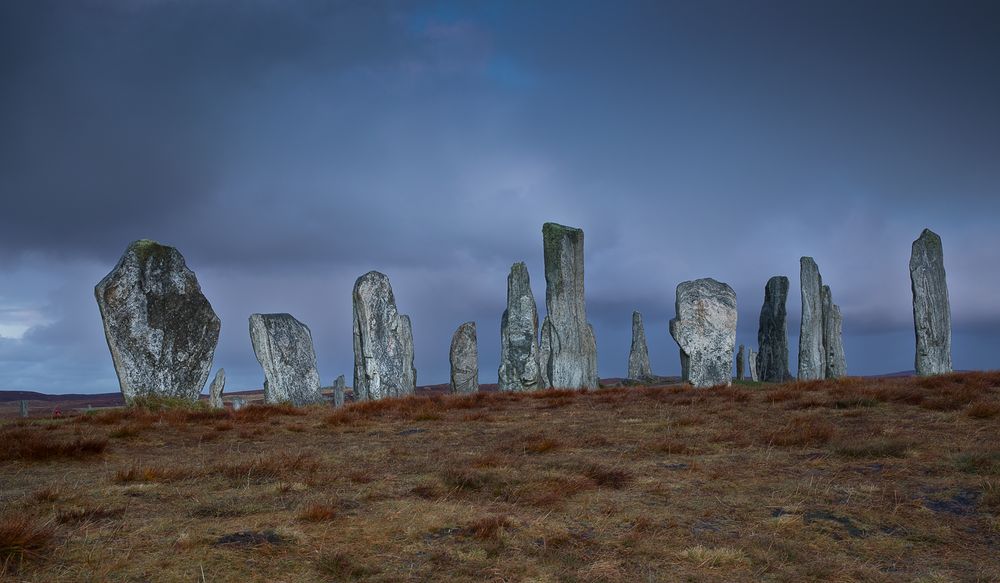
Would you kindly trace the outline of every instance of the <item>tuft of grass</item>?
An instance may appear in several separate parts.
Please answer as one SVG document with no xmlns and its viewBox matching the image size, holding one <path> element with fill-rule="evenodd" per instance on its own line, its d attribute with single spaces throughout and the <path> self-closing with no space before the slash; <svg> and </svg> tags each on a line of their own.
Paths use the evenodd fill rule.
<svg viewBox="0 0 1000 583">
<path fill-rule="evenodd" d="M 302 509 L 298 516 L 300 520 L 308 522 L 321 522 L 331 520 L 337 516 L 337 509 L 334 505 L 326 503 L 313 503 Z"/>
<path fill-rule="evenodd" d="M 91 508 L 81 507 L 77 507 L 65 509 L 61 509 L 57 512 L 56 519 L 59 523 L 66 524 L 91 523 L 107 520 L 113 520 L 121 518 L 125 512 L 124 508 L 112 508 L 100 506 Z"/>
<path fill-rule="evenodd" d="M 835 432 L 835 427 L 826 419 L 818 415 L 806 415 L 794 418 L 779 430 L 771 433 L 768 437 L 768 442 L 778 446 L 801 446 L 812 445 L 816 446 L 825 444 L 832 438 Z"/>
<path fill-rule="evenodd" d="M 66 439 L 35 429 L 27 429 L 17 428 L 0 433 L 0 461 L 12 460 L 31 461 L 46 461 L 56 459 L 75 459 L 80 460 L 90 458 L 103 453 L 108 445 L 108 440 L 103 438 L 89 438 L 77 437 L 70 439 Z"/>
<path fill-rule="evenodd" d="M 170 468 L 166 467 L 133 465 L 127 468 L 122 468 L 116 471 L 113 481 L 120 484 L 139 483 L 162 483 L 180 481 L 198 476 L 198 472 L 184 468 Z"/>
<path fill-rule="evenodd" d="M 911 444 L 905 440 L 889 438 L 875 438 L 849 442 L 845 441 L 837 444 L 833 447 L 834 452 L 844 457 L 859 458 L 881 458 L 886 457 L 901 458 L 905 456 Z"/>
<path fill-rule="evenodd" d="M 49 523 L 41 522 L 35 517 L 21 514 L 17 516 L 7 515 L 0 517 L 0 574 L 18 572 L 25 561 L 40 559 L 51 545 L 56 533 Z"/>
<path fill-rule="evenodd" d="M 956 460 L 956 465 L 961 472 L 980 475 L 1000 475 L 1000 450 L 992 451 L 968 453 L 959 455 Z"/>
<path fill-rule="evenodd" d="M 741 550 L 730 547 L 708 547 L 701 545 L 697 545 L 683 550 L 678 554 L 681 558 L 691 562 L 700 567 L 712 568 L 730 566 L 746 562 L 747 560 L 746 556 Z"/>
<path fill-rule="evenodd" d="M 583 474 L 600 486 L 615 489 L 620 489 L 624 487 L 631 481 L 632 477 L 630 473 L 624 470 L 617 468 L 607 468 L 596 464 L 584 468 Z"/>
<path fill-rule="evenodd" d="M 990 419 L 1000 414 L 1000 403 L 988 401 L 976 401 L 970 405 L 966 410 L 966 414 L 970 417 L 977 419 Z"/>
<path fill-rule="evenodd" d="M 316 563 L 316 567 L 319 572 L 332 578 L 336 581 L 354 581 L 363 580 L 378 574 L 378 570 L 360 561 L 351 553 L 340 550 L 321 555 Z"/>
<path fill-rule="evenodd" d="M 510 518 L 504 515 L 493 515 L 481 518 L 475 521 L 466 528 L 466 532 L 478 539 L 482 540 L 499 541 L 505 530 L 510 528 L 514 525 Z"/>
<path fill-rule="evenodd" d="M 233 463 L 226 463 L 216 466 L 212 471 L 233 480 L 238 480 L 242 482 L 259 484 L 276 481 L 296 474 L 312 474 L 319 470 L 320 464 L 313 454 L 306 452 L 293 455 L 271 455 L 253 458 Z"/>
</svg>

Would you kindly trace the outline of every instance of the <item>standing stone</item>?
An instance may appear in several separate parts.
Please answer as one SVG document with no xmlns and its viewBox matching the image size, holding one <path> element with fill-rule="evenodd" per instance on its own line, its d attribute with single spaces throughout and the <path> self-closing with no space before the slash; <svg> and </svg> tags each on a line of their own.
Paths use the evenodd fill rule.
<svg viewBox="0 0 1000 583">
<path fill-rule="evenodd" d="M 29 417 L 28 400 L 19 400 L 19 414 L 21 418 L 25 418 Z"/>
<path fill-rule="evenodd" d="M 787 332 L 787 317 L 786 304 L 789 288 L 789 279 L 784 276 L 774 276 L 769 279 L 765 287 L 764 302 L 760 314 L 758 336 L 759 351 L 751 361 L 752 370 L 755 369 L 760 381 L 769 382 L 784 382 L 792 378 L 789 369 L 789 348 Z"/>
<path fill-rule="evenodd" d="M 372 400 L 413 394 L 415 390 L 416 376 L 411 325 L 408 317 L 398 313 L 388 276 L 376 271 L 371 271 L 357 279 L 353 291 L 354 385 L 354 397 L 356 401 Z"/>
<path fill-rule="evenodd" d="M 220 409 L 224 407 L 222 396 L 225 384 L 225 373 L 224 369 L 220 368 L 214 378 L 210 385 L 209 394 L 209 407 L 216 409 Z"/>
<path fill-rule="evenodd" d="M 94 289 L 102 318 L 107 341 L 125 402 L 130 403 L 139 397 L 166 397 L 194 401 L 198 399 L 210 372 L 220 330 L 220 321 L 202 291 L 195 275 L 186 265 L 184 259 L 177 249 L 147 240 L 139 240 L 130 244 L 116 266 Z"/>
<path fill-rule="evenodd" d="M 628 378 L 634 380 L 647 380 L 652 378 L 652 373 L 649 359 L 647 343 L 643 325 L 641 313 L 637 311 L 633 311 L 632 318 L 632 340 L 628 363 Z"/>
<path fill-rule="evenodd" d="M 943 259 L 943 248 L 940 236 L 925 228 L 919 238 L 913 242 L 909 266 L 913 299 L 913 312 L 916 340 L 915 370 L 919 376 L 952 373 L 950 304 Z"/>
<path fill-rule="evenodd" d="M 829 286 L 823 286 L 822 290 L 823 318 L 823 328 L 825 359 L 825 378 L 830 379 L 840 378 L 846 376 L 846 359 L 843 346 L 842 333 L 842 318 L 839 306 L 833 304 L 831 291 Z"/>
<path fill-rule="evenodd" d="M 544 386 L 552 388 L 580 388 L 595 389 L 599 387 L 596 341 L 592 326 L 587 322 L 584 295 L 584 234 L 583 230 L 546 222 L 543 227 L 544 262 L 545 266 L 547 314 L 542 325 L 540 349 L 541 353 L 541 373 Z"/>
<path fill-rule="evenodd" d="M 525 263 L 519 262 L 512 265 L 507 282 L 507 307 L 502 315 L 501 326 L 501 355 L 498 376 L 499 390 L 506 391 L 536 390 L 541 387 L 539 363 L 538 324 L 537 308 L 530 285 L 529 275 Z"/>
<path fill-rule="evenodd" d="M 750 380 L 754 382 L 758 382 L 759 380 L 757 365 L 757 354 L 751 347 L 748 351 L 748 355 L 747 362 L 749 370 L 750 376 Z"/>
<path fill-rule="evenodd" d="M 741 344 L 738 350 L 736 362 L 736 379 L 741 381 L 745 379 L 745 360 L 746 354 L 744 345 Z"/>
<path fill-rule="evenodd" d="M 478 353 L 476 329 L 475 321 L 461 324 L 454 334 L 451 343 L 449 357 L 451 370 L 450 381 L 452 393 L 461 394 L 479 392 L 478 371 Z"/>
<path fill-rule="evenodd" d="M 249 317 L 249 328 L 253 350 L 265 373 L 264 390 L 265 402 L 269 404 L 284 403 L 301 406 L 323 402 L 312 336 L 309 328 L 288 313 L 273 314 L 254 314 Z"/>
<path fill-rule="evenodd" d="M 731 384 L 737 320 L 737 303 L 735 291 L 728 285 L 709 278 L 680 283 L 677 287 L 675 308 L 677 316 L 670 321 L 670 333 L 679 346 L 682 369 L 682 380 L 690 383 L 696 387 L 707 387 Z"/>
<path fill-rule="evenodd" d="M 821 292 L 822 286 L 822 279 L 815 261 L 810 257 L 801 257 L 800 262 L 800 275 L 802 314 L 800 328 L 798 366 L 798 380 L 805 380 L 823 379 L 825 375 L 825 363 L 823 343 L 823 316 Z"/>
<path fill-rule="evenodd" d="M 335 408 L 343 407 L 345 398 L 346 383 L 344 375 L 339 375 L 333 384 L 333 403 Z"/>
<path fill-rule="evenodd" d="M 241 397 L 235 397 L 231 399 L 231 403 L 233 411 L 238 411 L 245 407 L 247 403 L 245 399 Z"/>
</svg>

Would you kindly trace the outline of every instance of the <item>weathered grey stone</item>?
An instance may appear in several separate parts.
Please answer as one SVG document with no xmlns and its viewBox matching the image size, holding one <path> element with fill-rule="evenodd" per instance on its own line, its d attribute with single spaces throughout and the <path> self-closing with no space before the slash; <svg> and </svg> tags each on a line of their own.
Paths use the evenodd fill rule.
<svg viewBox="0 0 1000 583">
<path fill-rule="evenodd" d="M 818 268 L 812 257 L 801 257 L 800 262 L 800 274 L 802 313 L 800 328 L 798 366 L 798 380 L 805 380 L 823 379 L 825 375 L 825 353 L 823 347 L 823 317 L 821 291 L 822 287 L 822 279 Z"/>
<path fill-rule="evenodd" d="M 233 411 L 239 411 L 247 405 L 247 401 L 241 397 L 235 397 L 230 400 L 232 407 Z"/>
<path fill-rule="evenodd" d="M 539 364 L 538 325 L 537 309 L 531 288 L 528 271 L 524 263 L 520 262 L 512 265 L 507 282 L 507 306 L 501 319 L 501 354 L 498 378 L 499 390 L 506 391 L 534 390 L 542 387 Z"/>
<path fill-rule="evenodd" d="M 29 413 L 28 402 L 27 400 L 19 400 L 19 415 L 21 418 L 25 418 L 29 417 Z"/>
<path fill-rule="evenodd" d="M 580 388 L 595 389 L 599 387 L 596 341 L 592 326 L 587 322 L 584 295 L 584 234 L 582 230 L 553 223 L 544 223 L 543 228 L 544 262 L 545 266 L 547 314 L 542 325 L 540 348 L 541 356 L 541 373 L 544 387 L 576 389 Z"/>
<path fill-rule="evenodd" d="M 346 385 L 346 381 L 344 375 L 339 375 L 333 384 L 333 401 L 334 407 L 338 408 L 344 405 Z"/>
<path fill-rule="evenodd" d="M 940 236 L 925 228 L 919 238 L 913 242 L 909 265 L 913 300 L 913 311 L 916 341 L 915 368 L 917 374 L 925 376 L 952 372 L 950 304 L 943 258 L 943 248 Z"/>
<path fill-rule="evenodd" d="M 679 346 L 682 369 L 682 380 L 689 382 L 696 387 L 706 387 L 731 384 L 737 320 L 737 303 L 736 294 L 730 286 L 710 278 L 706 278 L 681 283 L 677 286 L 675 307 L 677 316 L 670 321 L 670 333 Z"/>
<path fill-rule="evenodd" d="M 628 378 L 634 380 L 647 380 L 652 378 L 652 373 L 649 359 L 647 343 L 641 313 L 637 311 L 633 311 L 632 318 L 632 338 L 628 364 Z"/>
<path fill-rule="evenodd" d="M 759 378 L 757 366 L 757 354 L 752 348 L 748 348 L 748 353 L 747 362 L 750 376 L 750 380 L 754 382 L 758 382 Z"/>
<path fill-rule="evenodd" d="M 832 379 L 844 377 L 847 373 L 846 358 L 843 347 L 842 332 L 842 318 L 839 306 L 833 304 L 831 291 L 829 286 L 823 286 L 822 290 L 823 318 L 823 328 L 825 359 L 825 378 Z"/>
<path fill-rule="evenodd" d="M 225 384 L 225 371 L 221 367 L 217 372 L 213 380 L 210 385 L 209 392 L 209 406 L 212 408 L 220 409 L 224 407 L 222 396 Z"/>
<path fill-rule="evenodd" d="M 264 394 L 266 403 L 287 403 L 298 406 L 320 403 L 323 399 L 320 389 L 320 379 L 317 369 L 315 352 L 310 328 L 287 313 L 274 314 L 252 314 L 249 319 L 249 328 L 253 350 L 265 373 Z"/>
<path fill-rule="evenodd" d="M 789 369 L 789 347 L 787 331 L 787 316 L 786 305 L 789 288 L 789 279 L 784 276 L 774 276 L 769 279 L 765 287 L 764 302 L 760 314 L 758 336 L 759 351 L 751 361 L 751 365 L 756 371 L 760 381 L 769 382 L 784 382 L 792 378 Z"/>
<path fill-rule="evenodd" d="M 745 346 L 741 344 L 738 349 L 736 361 L 736 380 L 745 380 L 745 359 L 746 357 Z"/>
<path fill-rule="evenodd" d="M 415 390 L 416 376 L 411 325 L 408 317 L 398 313 L 392 289 L 388 277 L 376 271 L 372 271 L 358 278 L 353 290 L 354 378 L 354 397 L 356 401 L 372 400 L 413 394 Z"/>
<path fill-rule="evenodd" d="M 475 322 L 470 321 L 460 325 L 454 334 L 451 343 L 449 356 L 451 371 L 450 378 L 451 392 L 462 394 L 479 392 L 478 369 L 478 348 Z"/>
<path fill-rule="evenodd" d="M 220 321 L 202 292 L 195 275 L 186 265 L 184 259 L 177 249 L 147 240 L 139 240 L 130 244 L 116 266 L 94 289 L 102 318 L 107 341 L 126 404 L 139 397 L 168 397 L 194 401 L 198 399 L 210 372 L 220 330 Z"/>
</svg>

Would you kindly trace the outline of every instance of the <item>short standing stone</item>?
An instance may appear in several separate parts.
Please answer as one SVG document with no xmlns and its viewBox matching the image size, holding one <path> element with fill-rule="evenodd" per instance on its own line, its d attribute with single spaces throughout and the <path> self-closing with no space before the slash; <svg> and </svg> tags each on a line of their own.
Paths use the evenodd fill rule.
<svg viewBox="0 0 1000 583">
<path fill-rule="evenodd" d="M 106 337 L 124 399 L 128 403 L 139 397 L 164 397 L 195 401 L 199 398 L 210 372 L 220 330 L 220 321 L 202 291 L 195 275 L 186 265 L 184 259 L 177 249 L 147 240 L 140 240 L 130 244 L 116 266 L 94 289 L 102 318 Z"/>
<path fill-rule="evenodd" d="M 230 400 L 233 411 L 238 411 L 245 407 L 247 403 L 245 399 L 241 397 L 235 397 Z"/>
<path fill-rule="evenodd" d="M 676 292 L 676 317 L 670 321 L 670 333 L 679 345 L 682 369 L 682 379 L 698 387 L 706 387 L 731 384 L 737 320 L 737 305 L 736 294 L 730 286 L 709 278 L 680 283 Z"/>
<path fill-rule="evenodd" d="M 748 349 L 748 354 L 747 363 L 750 375 L 750 380 L 754 382 L 758 382 L 759 378 L 757 366 L 757 354 L 752 348 Z"/>
<path fill-rule="evenodd" d="M 649 359 L 647 343 L 643 325 L 641 313 L 637 311 L 633 311 L 632 318 L 632 337 L 631 346 L 628 363 L 628 378 L 634 380 L 647 380 L 652 378 L 652 373 Z"/>
<path fill-rule="evenodd" d="M 255 354 L 264 371 L 264 394 L 266 403 L 287 403 L 298 406 L 320 403 L 323 399 L 320 389 L 320 379 L 316 365 L 316 357 L 311 332 L 308 327 L 289 314 L 252 314 L 249 320 L 250 335 Z"/>
<path fill-rule="evenodd" d="M 738 350 L 736 362 L 736 379 L 741 381 L 745 379 L 745 362 L 746 354 L 744 345 L 741 344 Z"/>
<path fill-rule="evenodd" d="M 478 369 L 478 348 L 475 322 L 470 321 L 460 325 L 454 334 L 451 343 L 449 356 L 451 373 L 450 378 L 451 392 L 459 394 L 479 392 Z"/>
<path fill-rule="evenodd" d="M 789 347 L 787 331 L 787 316 L 786 305 L 789 288 L 789 279 L 784 276 L 774 276 L 769 279 L 765 287 L 764 302 L 760 314 L 758 336 L 759 351 L 751 360 L 751 368 L 755 369 L 760 381 L 769 382 L 784 382 L 792 378 L 789 369 Z"/>
<path fill-rule="evenodd" d="M 519 262 L 512 265 L 507 282 L 507 307 L 503 313 L 501 324 L 501 355 L 498 373 L 498 382 L 500 391 L 512 391 L 533 390 L 541 388 L 541 382 L 539 365 L 538 320 L 536 303 L 530 285 L 529 275 L 525 263 Z"/>
<path fill-rule="evenodd" d="M 921 376 L 952 373 L 950 304 L 943 258 L 943 248 L 940 236 L 925 228 L 919 238 L 913 242 L 909 266 L 913 299 L 913 312 L 916 340 L 915 371 Z"/>
<path fill-rule="evenodd" d="M 344 375 L 339 375 L 333 384 L 333 401 L 334 407 L 339 408 L 343 406 L 345 399 L 346 381 Z"/>
<path fill-rule="evenodd" d="M 28 402 L 27 400 L 19 400 L 19 413 L 20 417 L 25 418 L 29 417 L 29 413 Z"/>
<path fill-rule="evenodd" d="M 815 261 L 810 257 L 801 257 L 800 262 L 800 275 L 802 310 L 800 329 L 798 365 L 798 380 L 812 380 L 823 379 L 825 375 L 825 355 L 823 347 L 823 316 L 821 292 L 822 286 L 822 279 Z"/>
<path fill-rule="evenodd" d="M 847 373 L 845 356 L 842 337 L 842 318 L 839 306 L 833 304 L 831 291 L 829 286 L 823 286 L 821 293 L 823 306 L 823 326 L 825 361 L 825 378 L 832 379 L 844 377 Z"/>
<path fill-rule="evenodd" d="M 222 396 L 225 384 L 225 370 L 220 368 L 217 372 L 210 386 L 209 393 L 209 405 L 211 408 L 220 409 L 224 407 Z"/>
<path fill-rule="evenodd" d="M 587 322 L 584 295 L 584 232 L 580 229 L 546 222 L 543 227 L 544 262 L 545 266 L 547 314 L 542 325 L 540 348 L 541 354 L 541 372 L 543 383 L 546 387 L 576 389 L 580 388 L 595 389 L 599 387 L 596 341 L 592 326 Z"/>
<path fill-rule="evenodd" d="M 353 290 L 354 378 L 354 397 L 356 401 L 372 400 L 414 394 L 416 377 L 411 324 L 409 318 L 398 313 L 392 289 L 388 277 L 376 271 L 372 271 L 358 278 Z"/>
</svg>

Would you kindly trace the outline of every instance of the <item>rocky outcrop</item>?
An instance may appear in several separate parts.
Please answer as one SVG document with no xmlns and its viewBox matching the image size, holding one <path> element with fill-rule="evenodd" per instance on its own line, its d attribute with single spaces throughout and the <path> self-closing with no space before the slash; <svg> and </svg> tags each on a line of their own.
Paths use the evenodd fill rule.
<svg viewBox="0 0 1000 583">
<path fill-rule="evenodd" d="M 398 313 L 392 289 L 387 276 L 376 271 L 372 271 L 358 278 L 353 289 L 354 379 L 354 401 L 372 400 L 413 394 L 415 390 L 416 376 L 413 347 L 412 330 L 409 318 Z"/>
<path fill-rule="evenodd" d="M 680 283 L 676 291 L 676 317 L 670 321 L 670 333 L 679 346 L 682 369 L 682 380 L 689 382 L 696 387 L 707 387 L 731 384 L 737 320 L 737 307 L 736 294 L 730 286 L 709 278 Z"/>
<path fill-rule="evenodd" d="M 547 315 L 542 324 L 540 350 L 541 373 L 543 385 L 547 387 L 576 389 L 580 388 L 595 389 L 599 387 L 596 341 L 592 326 L 587 322 L 584 295 L 584 234 L 582 230 L 553 223 L 544 223 L 543 228 L 544 262 L 545 266 Z"/>
<path fill-rule="evenodd" d="M 512 265 L 507 282 L 507 306 L 502 316 L 501 325 L 501 355 L 498 376 L 499 390 L 506 391 L 535 390 L 542 387 L 539 364 L 538 325 L 537 308 L 530 285 L 529 275 L 525 263 L 519 262 Z"/>
<path fill-rule="evenodd" d="M 822 287 L 822 279 L 817 265 L 812 257 L 801 257 L 800 262 L 800 274 L 802 313 L 800 328 L 798 364 L 798 380 L 815 380 L 824 378 L 826 366 L 823 344 L 823 316 L 821 291 Z"/>
<path fill-rule="evenodd" d="M 94 289 L 102 318 L 107 341 L 126 404 L 139 397 L 164 397 L 197 401 L 210 372 L 221 326 L 220 321 L 202 291 L 195 275 L 187 266 L 184 259 L 177 249 L 147 240 L 140 240 L 130 244 L 116 266 Z"/>
<path fill-rule="evenodd" d="M 646 338 L 643 325 L 641 313 L 637 311 L 633 311 L 632 320 L 632 338 L 628 364 L 628 379 L 643 381 L 651 379 L 653 375 L 651 369 Z"/>
<path fill-rule="evenodd" d="M 254 352 L 265 373 L 264 394 L 266 403 L 288 403 L 298 407 L 323 402 L 320 390 L 320 379 L 316 365 L 316 357 L 311 332 L 308 327 L 289 314 L 274 314 L 254 314 L 250 316 L 249 323 L 250 336 Z"/>
<path fill-rule="evenodd" d="M 210 385 L 209 394 L 209 405 L 211 408 L 220 409 L 224 407 L 222 396 L 225 385 L 225 370 L 220 368 L 217 372 L 213 380 Z"/>
<path fill-rule="evenodd" d="M 453 335 L 449 353 L 450 369 L 450 384 L 452 393 L 461 394 L 479 392 L 478 369 L 478 348 L 475 321 L 461 324 Z"/>
<path fill-rule="evenodd" d="M 789 369 L 789 348 L 787 332 L 787 316 L 786 305 L 789 288 L 789 279 L 783 276 L 774 276 L 769 279 L 765 287 L 764 300 L 759 319 L 758 340 L 759 351 L 751 362 L 755 368 L 760 381 L 769 382 L 784 382 L 792 378 Z"/>
<path fill-rule="evenodd" d="M 345 401 L 346 381 L 344 375 L 339 375 L 333 384 L 332 390 L 333 394 L 333 403 L 334 407 L 338 408 L 343 406 Z"/>
<path fill-rule="evenodd" d="M 824 378 L 831 379 L 844 377 L 847 373 L 846 360 L 842 337 L 842 318 L 839 306 L 833 304 L 831 291 L 829 286 L 823 286 L 821 293 L 823 308 L 823 326 L 825 373 Z"/>
<path fill-rule="evenodd" d="M 916 340 L 915 369 L 917 374 L 925 376 L 952 372 L 950 304 L 943 258 L 943 248 L 940 236 L 925 228 L 919 238 L 913 242 L 909 266 L 913 299 L 913 312 Z"/>
</svg>

